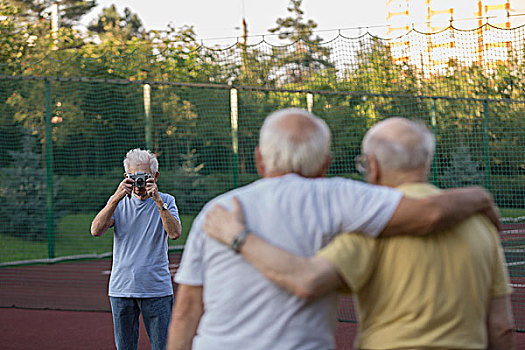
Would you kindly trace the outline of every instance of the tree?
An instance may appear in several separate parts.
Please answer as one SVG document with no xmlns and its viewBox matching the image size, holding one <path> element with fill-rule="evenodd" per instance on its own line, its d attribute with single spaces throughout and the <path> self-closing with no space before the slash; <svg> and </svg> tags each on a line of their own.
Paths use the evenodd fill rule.
<svg viewBox="0 0 525 350">
<path fill-rule="evenodd" d="M 3 223 L 4 227 L 3 232 L 9 234 L 28 240 L 45 240 L 46 236 L 46 185 L 45 170 L 41 166 L 41 156 L 34 151 L 35 147 L 35 138 L 28 133 L 23 137 L 22 150 L 9 152 L 13 161 L 10 167 L 0 169 L 2 181 L 0 184 L 0 198 L 5 205 L 0 208 L 0 215 L 3 219 Z M 57 199 L 56 192 L 56 188 L 54 198 Z M 58 217 L 56 211 L 54 217 Z"/>
<path fill-rule="evenodd" d="M 114 3 L 110 7 L 104 8 L 99 16 L 88 28 L 90 30 L 100 34 L 108 34 L 125 40 L 129 40 L 134 37 L 144 37 L 145 31 L 142 22 L 137 14 L 132 13 L 129 8 L 125 8 L 123 16 L 119 14 Z"/>
<path fill-rule="evenodd" d="M 61 0 L 59 3 L 59 9 L 60 25 L 69 28 L 78 23 L 81 18 L 97 5 L 95 0 Z M 48 15 L 51 7 L 57 0 L 10 0 L 14 5 L 21 10 L 21 17 L 25 19 L 28 22 L 42 22 Z"/>
<path fill-rule="evenodd" d="M 462 187 L 474 185 L 481 185 L 483 180 L 483 175 L 479 170 L 479 166 L 472 158 L 468 147 L 461 144 L 453 155 L 449 166 L 442 177 L 441 180 L 444 187 Z"/>
<path fill-rule="evenodd" d="M 304 82 L 307 77 L 312 75 L 316 70 L 333 67 L 333 64 L 329 61 L 330 51 L 327 47 L 319 46 L 323 39 L 313 33 L 317 25 L 312 19 L 308 20 L 304 19 L 304 13 L 301 7 L 302 0 L 291 0 L 287 10 L 290 15 L 284 18 L 278 18 L 276 22 L 276 27 L 269 30 L 272 33 L 276 33 L 281 40 L 288 40 L 296 45 L 292 46 L 277 47 L 273 49 L 273 53 L 276 58 L 277 64 L 277 70 L 283 78 L 284 82 L 299 83 Z"/>
</svg>

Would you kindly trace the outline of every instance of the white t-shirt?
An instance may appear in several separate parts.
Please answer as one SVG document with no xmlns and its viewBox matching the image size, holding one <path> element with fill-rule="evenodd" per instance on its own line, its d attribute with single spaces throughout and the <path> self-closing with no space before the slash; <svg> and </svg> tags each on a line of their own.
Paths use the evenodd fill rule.
<svg viewBox="0 0 525 350">
<path fill-rule="evenodd" d="M 375 237 L 381 232 L 392 216 L 402 196 L 397 190 L 339 178 L 309 179 L 290 174 L 280 177 L 266 178 L 222 195 L 208 203 L 194 221 L 175 280 L 180 284 L 203 286 L 204 311 L 193 345 L 195 350 L 210 349 L 218 350 L 245 349 L 333 349 L 336 317 L 336 294 L 332 293 L 313 302 L 308 303 L 273 284 L 235 252 L 205 235 L 202 226 L 206 211 L 216 203 L 231 208 L 231 198 L 236 195 L 242 203 L 247 228 L 272 244 L 295 254 L 307 257 L 312 256 L 338 233 L 350 231 L 360 231 Z"/>
</svg>

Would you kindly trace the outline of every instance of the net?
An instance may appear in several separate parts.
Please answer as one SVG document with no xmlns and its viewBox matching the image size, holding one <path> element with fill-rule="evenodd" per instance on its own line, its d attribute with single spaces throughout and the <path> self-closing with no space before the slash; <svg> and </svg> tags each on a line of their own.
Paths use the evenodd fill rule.
<svg viewBox="0 0 525 350">
<path fill-rule="evenodd" d="M 122 160 L 129 148 L 150 148 L 159 158 L 159 190 L 175 195 L 183 223 L 183 237 L 170 246 L 183 245 L 193 218 L 207 201 L 221 193 L 257 179 L 253 155 L 262 121 L 273 110 L 293 106 L 306 108 L 327 121 L 333 134 L 332 162 L 328 175 L 360 179 L 352 161 L 360 152 L 360 141 L 368 128 L 385 117 L 398 116 L 420 120 L 436 134 L 437 148 L 429 181 L 444 188 L 478 184 L 490 189 L 505 218 L 525 217 L 525 100 L 523 85 L 525 70 L 524 27 L 505 30 L 488 25 L 474 31 L 449 30 L 430 35 L 415 31 L 391 41 L 366 35 L 356 38 L 339 37 L 318 46 L 301 40 L 289 46 L 273 46 L 265 41 L 251 47 L 238 43 L 224 50 L 200 47 L 189 50 L 176 46 L 124 53 L 117 50 L 95 57 L 63 49 L 31 62 L 11 62 L 0 66 L 0 145 L 4 151 L 0 155 L 0 248 L 0 306 L 98 310 L 108 309 L 106 293 L 112 238 L 111 232 L 95 240 L 89 233 L 90 222 L 122 180 Z M 502 234 L 515 292 L 512 300 L 518 329 L 525 329 L 525 300 L 520 291 L 523 255 L 521 243 L 523 219 L 515 219 Z M 352 310 L 343 301 L 339 316 L 343 320 L 356 320 Z M 69 299 L 64 294 L 101 297 L 99 301 Z M 441 50 L 443 40 L 454 43 L 453 50 Z M 480 39 L 504 44 L 479 46 Z M 175 267 L 180 255 L 174 252 L 170 256 Z"/>
</svg>

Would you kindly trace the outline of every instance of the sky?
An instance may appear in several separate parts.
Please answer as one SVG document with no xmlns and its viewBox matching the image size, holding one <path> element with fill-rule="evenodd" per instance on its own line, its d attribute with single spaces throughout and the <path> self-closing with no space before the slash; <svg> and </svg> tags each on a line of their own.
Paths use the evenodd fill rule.
<svg viewBox="0 0 525 350">
<path fill-rule="evenodd" d="M 234 42 L 242 35 L 241 24 L 243 16 L 247 19 L 248 31 L 252 43 L 260 41 L 260 35 L 268 34 L 268 29 L 274 27 L 277 18 L 286 17 L 289 0 L 98 0 L 98 6 L 82 21 L 86 26 L 103 8 L 115 3 L 121 14 L 126 6 L 138 14 L 147 29 L 165 29 L 169 22 L 176 27 L 187 25 L 193 25 L 198 37 L 206 43 L 210 44 L 227 45 Z M 387 27 L 375 27 L 385 25 L 387 13 L 386 0 L 303 0 L 302 7 L 305 19 L 313 19 L 318 25 L 318 34 L 325 40 L 329 40 L 337 35 L 340 28 L 342 35 L 353 37 L 365 32 L 365 29 L 347 29 L 367 26 L 372 34 L 385 37 Z M 478 0 L 439 0 L 440 6 L 455 6 L 457 16 L 463 18 L 472 17 Z M 425 0 L 411 0 L 414 4 L 411 11 L 423 27 L 421 20 L 426 15 Z M 511 7 L 525 12 L 525 0 L 511 0 Z M 463 20 L 458 26 L 471 27 L 476 25 L 475 21 L 471 24 Z M 266 41 L 278 43 L 276 36 L 265 36 Z M 483 0 L 484 3 L 500 2 L 504 0 Z M 401 3 L 405 0 L 393 0 Z"/>
<path fill-rule="evenodd" d="M 288 0 L 121 0 L 98 0 L 99 6 L 82 22 L 89 23 L 102 8 L 114 3 L 121 12 L 126 6 L 139 15 L 147 29 L 164 29 L 169 22 L 178 27 L 185 25 L 193 25 L 200 39 L 213 39 L 210 41 L 229 41 L 214 39 L 227 37 L 234 38 L 242 35 L 241 26 L 243 15 L 247 18 L 249 36 L 256 35 L 268 34 L 267 29 L 274 27 L 277 18 L 287 16 Z M 385 24 L 386 14 L 385 0 L 304 0 L 302 6 L 305 13 L 305 18 L 312 19 L 319 25 L 317 29 L 324 30 Z M 337 35 L 337 31 L 319 33 L 324 38 L 329 39 Z"/>
</svg>

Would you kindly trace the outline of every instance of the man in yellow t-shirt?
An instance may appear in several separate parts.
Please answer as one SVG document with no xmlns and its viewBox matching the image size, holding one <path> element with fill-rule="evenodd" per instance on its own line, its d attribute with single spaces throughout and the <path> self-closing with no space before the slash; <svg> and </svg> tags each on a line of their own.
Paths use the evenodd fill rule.
<svg viewBox="0 0 525 350">
<path fill-rule="evenodd" d="M 357 294 L 360 328 L 355 347 L 362 349 L 487 349 L 514 349 L 513 321 L 510 300 L 511 291 L 503 253 L 496 228 L 482 215 L 473 216 L 452 228 L 427 236 L 396 236 L 376 239 L 353 233 L 341 234 L 315 256 L 310 258 L 296 256 L 272 246 L 254 234 L 245 235 L 241 205 L 235 200 L 233 213 L 217 206 L 208 216 L 205 226 L 206 232 L 226 245 L 243 236 L 241 254 L 268 278 L 301 297 L 311 299 L 335 289 L 349 289 Z M 363 153 L 357 165 L 365 172 L 368 182 L 398 188 L 408 197 L 421 198 L 437 194 L 440 190 L 426 182 L 434 148 L 434 137 L 422 125 L 400 118 L 391 118 L 376 125 L 365 136 L 362 147 Z"/>
</svg>

